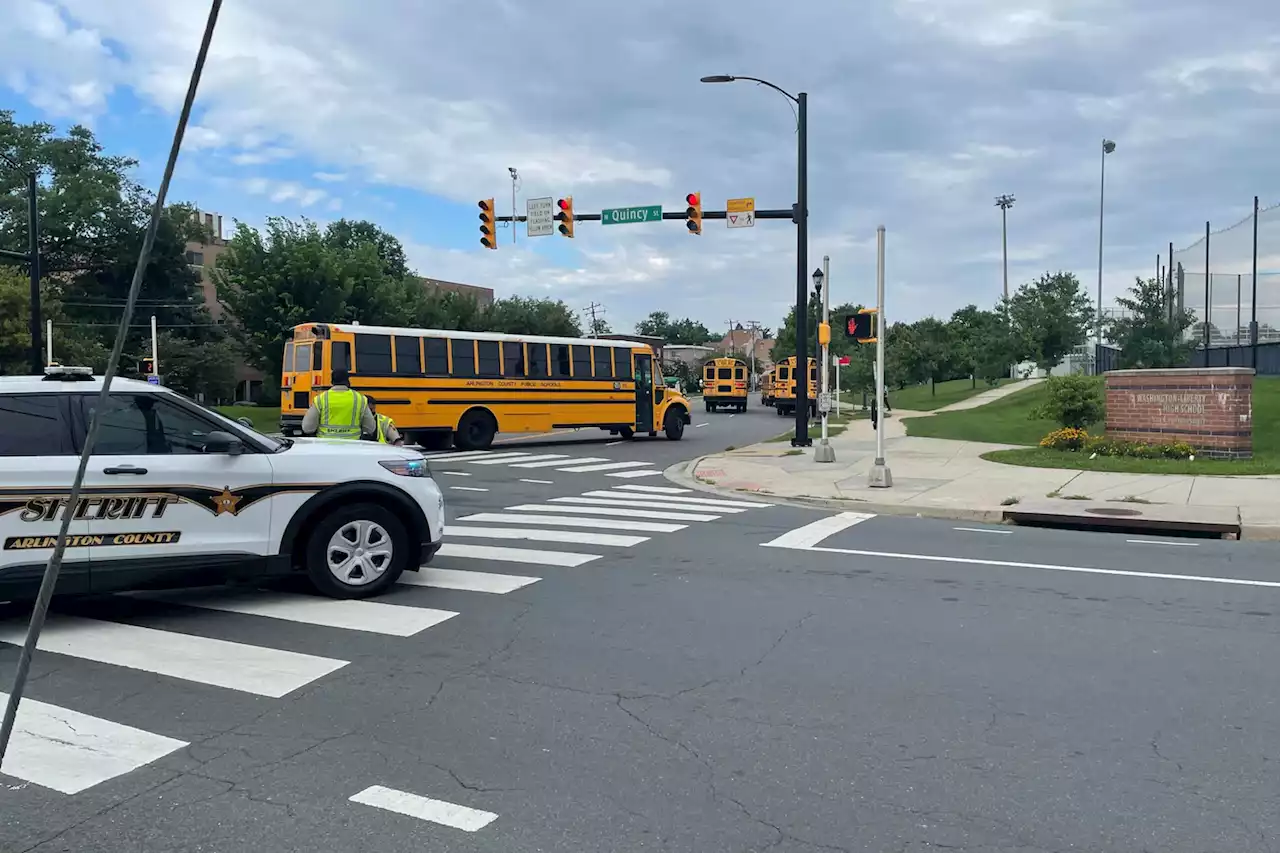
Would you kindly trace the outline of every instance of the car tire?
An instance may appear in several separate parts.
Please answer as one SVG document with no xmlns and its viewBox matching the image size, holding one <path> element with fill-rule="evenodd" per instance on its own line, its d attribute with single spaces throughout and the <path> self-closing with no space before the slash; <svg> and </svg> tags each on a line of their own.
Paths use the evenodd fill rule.
<svg viewBox="0 0 1280 853">
<path fill-rule="evenodd" d="M 369 502 L 333 508 L 317 522 L 310 532 L 304 553 L 308 578 L 319 593 L 335 599 L 355 599 L 373 597 L 384 592 L 396 583 L 410 561 L 412 545 L 405 525 L 395 514 L 381 506 Z"/>
<path fill-rule="evenodd" d="M 497 424 L 492 414 L 484 409 L 472 409 L 463 415 L 454 434 L 454 444 L 460 451 L 488 450 L 491 446 L 497 431 Z"/>
<path fill-rule="evenodd" d="M 684 419 L 674 410 L 669 410 L 664 419 L 664 432 L 667 439 L 673 441 L 678 441 L 682 438 L 684 430 Z"/>
<path fill-rule="evenodd" d="M 627 427 L 623 427 L 617 432 L 623 440 L 629 440 L 633 438 L 634 434 L 634 429 Z"/>
</svg>

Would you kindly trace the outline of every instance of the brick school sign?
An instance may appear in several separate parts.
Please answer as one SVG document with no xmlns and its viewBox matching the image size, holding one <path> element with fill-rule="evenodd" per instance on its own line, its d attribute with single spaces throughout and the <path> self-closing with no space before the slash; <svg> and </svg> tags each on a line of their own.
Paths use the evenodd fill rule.
<svg viewBox="0 0 1280 853">
<path fill-rule="evenodd" d="M 1254 371 L 1248 368 L 1225 367 L 1221 368 L 1200 368 L 1109 371 L 1105 373 L 1106 403 L 1106 434 L 1130 441 L 1165 442 L 1181 441 L 1191 445 L 1202 455 L 1219 458 L 1252 458 L 1252 395 Z"/>
</svg>

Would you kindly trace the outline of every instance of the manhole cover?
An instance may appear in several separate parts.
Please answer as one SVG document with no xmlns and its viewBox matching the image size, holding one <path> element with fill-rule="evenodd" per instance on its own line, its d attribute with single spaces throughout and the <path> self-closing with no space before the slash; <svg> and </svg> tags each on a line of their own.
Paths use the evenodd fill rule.
<svg viewBox="0 0 1280 853">
<path fill-rule="evenodd" d="M 1140 511 L 1131 509 L 1102 507 L 1100 508 L 1089 508 L 1085 510 L 1087 513 L 1110 516 L 1138 516 L 1142 514 Z"/>
</svg>

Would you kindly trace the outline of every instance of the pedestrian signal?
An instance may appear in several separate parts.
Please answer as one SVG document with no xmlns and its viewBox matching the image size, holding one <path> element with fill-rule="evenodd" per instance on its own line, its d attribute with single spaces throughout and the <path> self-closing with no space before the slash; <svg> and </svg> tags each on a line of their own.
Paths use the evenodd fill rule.
<svg viewBox="0 0 1280 853">
<path fill-rule="evenodd" d="M 874 309 L 866 309 L 846 316 L 846 337 L 855 339 L 860 343 L 871 343 L 877 340 L 877 325 L 876 320 L 877 314 Z"/>
</svg>

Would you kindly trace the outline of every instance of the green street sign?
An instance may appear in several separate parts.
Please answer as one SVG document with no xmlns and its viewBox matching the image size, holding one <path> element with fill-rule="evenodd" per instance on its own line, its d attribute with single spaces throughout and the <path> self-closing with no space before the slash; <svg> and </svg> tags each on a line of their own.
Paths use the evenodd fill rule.
<svg viewBox="0 0 1280 853">
<path fill-rule="evenodd" d="M 603 225 L 629 224 L 656 221 L 662 221 L 662 210 L 661 205 L 652 205 L 648 206 L 628 207 L 602 210 L 601 219 Z"/>
</svg>

